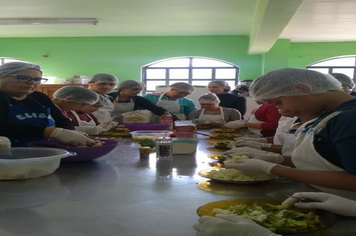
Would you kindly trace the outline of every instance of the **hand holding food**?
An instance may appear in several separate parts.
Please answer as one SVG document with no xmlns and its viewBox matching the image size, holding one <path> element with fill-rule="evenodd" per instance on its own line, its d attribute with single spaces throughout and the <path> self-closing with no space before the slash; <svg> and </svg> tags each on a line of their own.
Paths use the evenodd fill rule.
<svg viewBox="0 0 356 236">
<path fill-rule="evenodd" d="M 336 214 L 347 216 L 356 216 L 356 201 L 348 199 L 342 197 L 327 193 L 321 192 L 298 192 L 300 193 L 295 193 L 290 197 L 283 202 L 282 205 L 293 205 L 298 208 L 317 209 L 321 209 L 329 211 Z M 298 202 L 298 198 L 304 198 L 313 201 L 311 202 Z"/>
<path fill-rule="evenodd" d="M 105 131 L 106 130 L 102 127 L 98 126 L 77 126 L 75 127 L 76 131 L 80 131 L 85 133 L 89 135 L 97 135 Z"/>
<path fill-rule="evenodd" d="M 244 137 L 240 137 L 233 139 L 236 141 L 253 141 L 257 142 L 266 143 L 268 142 L 266 138 L 260 138 Z"/>
<path fill-rule="evenodd" d="M 110 130 L 118 125 L 118 122 L 112 121 L 110 121 L 106 123 L 100 123 L 98 126 L 103 128 L 105 130 L 103 131 L 107 131 Z"/>
<path fill-rule="evenodd" d="M 200 217 L 197 224 L 192 227 L 197 231 L 196 236 L 277 236 L 273 232 L 249 220 L 244 219 L 238 216 L 232 215 L 216 215 L 215 217 L 205 216 Z"/>
<path fill-rule="evenodd" d="M 235 142 L 235 146 L 238 147 L 249 147 L 257 149 L 261 149 L 263 147 L 270 147 L 273 145 L 269 143 L 264 143 L 253 141 L 236 140 Z"/>
<path fill-rule="evenodd" d="M 249 157 L 249 158 L 262 160 L 265 161 L 275 163 L 282 163 L 284 160 L 283 156 L 279 154 L 271 152 L 260 150 L 254 148 L 248 147 L 239 147 L 237 148 L 233 148 L 230 150 L 223 153 L 224 154 L 232 156 L 238 156 L 245 155 Z"/>
<path fill-rule="evenodd" d="M 277 164 L 261 160 L 253 159 L 243 159 L 234 164 L 232 164 L 225 162 L 224 163 L 225 168 L 231 168 L 239 170 L 243 172 L 258 173 L 265 173 L 271 175 L 271 171 L 273 167 L 277 166 Z"/>
<path fill-rule="evenodd" d="M 243 125 L 247 122 L 243 120 L 235 120 L 237 121 L 232 121 L 227 123 L 227 124 L 224 125 L 224 127 L 234 129 L 242 128 L 246 126 Z"/>
<path fill-rule="evenodd" d="M 75 146 L 90 146 L 95 141 L 75 131 L 71 130 L 64 129 L 60 128 L 56 128 L 51 134 L 49 138 L 52 139 L 56 139 L 63 143 Z"/>
</svg>

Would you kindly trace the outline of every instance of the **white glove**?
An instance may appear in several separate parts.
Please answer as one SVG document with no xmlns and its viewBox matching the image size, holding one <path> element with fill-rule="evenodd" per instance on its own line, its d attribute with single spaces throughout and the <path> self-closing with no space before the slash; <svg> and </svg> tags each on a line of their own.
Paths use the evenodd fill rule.
<svg viewBox="0 0 356 236">
<path fill-rule="evenodd" d="M 254 141 L 250 141 L 236 140 L 235 142 L 235 146 L 238 147 L 250 147 L 256 149 L 261 149 L 263 147 L 270 147 L 273 145 L 269 143 L 263 143 Z"/>
<path fill-rule="evenodd" d="M 114 121 L 110 121 L 106 123 L 101 123 L 97 126 L 104 128 L 104 131 L 108 131 L 109 130 L 116 127 L 118 124 L 119 123 Z"/>
<path fill-rule="evenodd" d="M 264 143 L 268 143 L 267 139 L 265 138 L 260 138 L 244 137 L 240 137 L 233 139 L 236 141 L 252 141 Z"/>
<path fill-rule="evenodd" d="M 243 120 L 235 120 L 237 121 L 232 121 L 227 123 L 227 124 L 224 125 L 224 127 L 232 129 L 236 129 L 246 127 L 243 125 L 247 122 Z"/>
<path fill-rule="evenodd" d="M 248 156 L 249 158 L 263 160 L 268 162 L 277 163 L 282 163 L 284 160 L 283 156 L 277 153 L 270 152 L 256 149 L 255 148 L 247 147 L 240 147 L 236 148 L 233 148 L 230 150 L 223 153 L 223 154 L 232 156 L 233 155 L 237 156 L 244 155 Z M 236 146 L 236 141 L 235 144 Z"/>
<path fill-rule="evenodd" d="M 207 216 L 203 216 L 199 218 L 199 222 L 192 227 L 197 231 L 195 236 L 277 236 L 273 232 L 249 220 L 243 218 L 236 215 L 221 215 L 219 214 L 214 217 Z"/>
<path fill-rule="evenodd" d="M 106 130 L 102 127 L 96 126 L 77 126 L 75 127 L 76 131 L 78 131 L 83 132 L 89 135 L 97 135 L 105 131 Z"/>
<path fill-rule="evenodd" d="M 60 128 L 56 128 L 51 134 L 49 138 L 52 139 L 56 139 L 63 143 L 75 146 L 89 146 L 95 141 L 75 131 L 71 130 L 64 129 Z"/>
<path fill-rule="evenodd" d="M 273 168 L 274 167 L 278 165 L 278 164 L 273 163 L 255 159 L 242 159 L 235 163 L 230 163 L 224 162 L 225 169 L 226 168 L 231 168 L 239 170 L 243 172 L 258 173 L 265 173 L 271 175 L 271 171 Z"/>
<path fill-rule="evenodd" d="M 298 202 L 298 199 L 290 197 L 283 202 L 282 205 L 294 205 L 295 207 L 311 209 L 321 209 L 329 211 L 336 214 L 347 216 L 356 216 L 356 201 L 348 199 L 342 197 L 327 193 L 321 192 L 301 192 L 292 194 L 295 197 L 303 198 L 314 201 L 316 202 Z"/>
</svg>

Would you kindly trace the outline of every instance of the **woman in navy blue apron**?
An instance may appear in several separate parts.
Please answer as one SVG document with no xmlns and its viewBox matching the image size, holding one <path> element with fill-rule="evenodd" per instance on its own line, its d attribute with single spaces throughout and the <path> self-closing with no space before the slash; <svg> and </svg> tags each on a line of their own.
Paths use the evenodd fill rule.
<svg viewBox="0 0 356 236">
<path fill-rule="evenodd" d="M 65 118 L 52 102 L 45 94 L 35 91 L 40 84 L 46 81 L 42 76 L 42 69 L 38 65 L 27 62 L 9 62 L 0 66 L 0 135 L 8 137 L 11 141 L 13 147 L 27 146 L 28 141 L 39 140 L 46 138 L 56 139 L 64 143 L 75 145 L 85 145 L 90 144 L 94 141 L 77 132 L 73 131 L 74 128 L 69 119 Z"/>
</svg>

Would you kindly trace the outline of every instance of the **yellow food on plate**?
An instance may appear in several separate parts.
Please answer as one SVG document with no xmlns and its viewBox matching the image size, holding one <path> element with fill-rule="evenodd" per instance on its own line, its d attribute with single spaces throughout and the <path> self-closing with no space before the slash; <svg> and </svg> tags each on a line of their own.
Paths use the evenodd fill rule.
<svg viewBox="0 0 356 236">
<path fill-rule="evenodd" d="M 220 180 L 233 181 L 258 181 L 269 180 L 273 178 L 273 177 L 264 173 L 248 173 L 244 172 L 234 169 L 214 169 L 206 173 L 206 177 L 208 178 Z"/>
<path fill-rule="evenodd" d="M 214 154 L 209 154 L 208 157 L 214 159 L 219 160 L 219 158 L 224 156 L 224 154 L 220 153 L 212 153 Z"/>
<path fill-rule="evenodd" d="M 219 133 L 239 133 L 239 130 L 235 129 L 219 128 L 216 128 L 212 129 L 212 132 Z"/>
<path fill-rule="evenodd" d="M 210 133 L 212 134 L 208 134 L 210 138 L 215 139 L 226 139 L 231 140 L 235 138 L 240 136 L 239 134 L 233 133 Z"/>
</svg>

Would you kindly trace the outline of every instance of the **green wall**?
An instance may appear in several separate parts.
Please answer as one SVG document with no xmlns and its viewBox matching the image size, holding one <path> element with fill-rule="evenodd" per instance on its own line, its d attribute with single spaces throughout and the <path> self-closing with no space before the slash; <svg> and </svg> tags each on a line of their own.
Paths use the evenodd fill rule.
<svg viewBox="0 0 356 236">
<path fill-rule="evenodd" d="M 356 55 L 356 42 L 336 42 L 332 43 L 291 43 L 289 55 L 289 67 L 304 68 L 312 63 L 328 58 L 346 55 Z"/>
<path fill-rule="evenodd" d="M 134 79 L 139 81 L 140 77 L 141 67 L 149 63 L 171 57 L 192 56 L 198 56 L 214 58 L 230 62 L 240 66 L 240 80 L 245 79 L 253 79 L 261 74 L 261 55 L 247 55 L 248 43 L 248 36 L 179 36 L 177 37 L 110 37 L 38 38 L 4 38 L 0 39 L 0 57 L 10 57 L 25 60 L 39 64 L 43 67 L 45 74 L 55 76 L 61 78 L 68 78 L 74 75 L 82 75 L 91 76 L 97 73 L 107 73 L 116 75 L 121 80 Z"/>
</svg>

